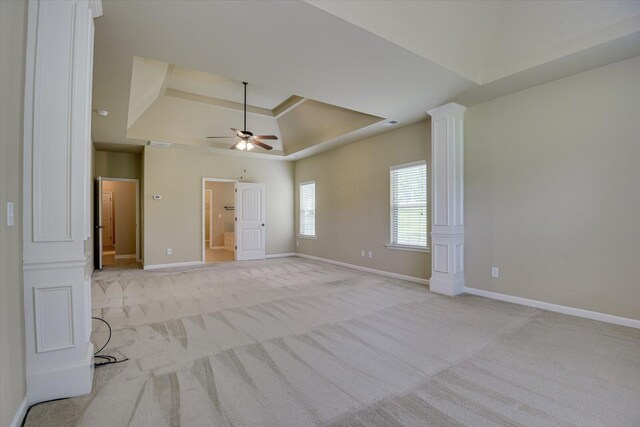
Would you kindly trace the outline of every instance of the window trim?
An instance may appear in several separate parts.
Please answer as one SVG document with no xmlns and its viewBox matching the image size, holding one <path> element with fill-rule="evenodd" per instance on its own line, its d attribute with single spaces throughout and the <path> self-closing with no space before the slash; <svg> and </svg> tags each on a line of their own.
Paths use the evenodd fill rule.
<svg viewBox="0 0 640 427">
<path fill-rule="evenodd" d="M 311 180 L 307 181 L 298 183 L 298 223 L 299 221 L 298 228 L 297 238 L 310 239 L 312 240 L 317 239 L 317 231 L 315 228 L 316 223 L 315 218 L 315 214 L 317 210 L 315 206 L 315 192 L 316 180 Z M 302 197 L 301 192 L 302 186 L 309 185 L 314 184 L 314 234 L 303 234 L 301 231 L 301 227 L 302 221 L 301 222 L 302 205 L 301 207 L 302 201 Z"/>
<path fill-rule="evenodd" d="M 430 252 L 429 221 L 427 225 L 426 242 L 425 246 L 409 245 L 399 244 L 392 241 L 393 233 L 393 183 L 391 177 L 392 171 L 415 166 L 424 165 L 425 167 L 425 172 L 428 174 L 427 160 L 419 160 L 411 162 L 389 166 L 389 214 L 390 214 L 389 221 L 389 243 L 385 244 L 386 248 L 394 250 L 400 250 L 416 252 Z M 430 210 L 429 199 L 429 180 L 427 174 L 426 205 L 427 211 L 430 215 L 429 208 Z"/>
</svg>

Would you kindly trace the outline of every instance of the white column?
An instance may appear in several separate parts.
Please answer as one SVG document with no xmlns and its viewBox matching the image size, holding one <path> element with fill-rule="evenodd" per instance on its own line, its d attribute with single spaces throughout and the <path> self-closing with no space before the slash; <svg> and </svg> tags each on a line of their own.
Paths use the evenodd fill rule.
<svg viewBox="0 0 640 427">
<path fill-rule="evenodd" d="M 26 379 L 29 404 L 51 399 L 81 395 L 91 392 L 93 373 L 93 346 L 90 341 L 91 327 L 91 281 L 92 261 L 90 239 L 90 213 L 88 207 L 89 188 L 86 181 L 89 177 L 90 129 L 93 22 L 100 1 L 71 0 L 63 1 L 31 0 L 29 4 L 25 87 L 23 197 L 23 253 Z"/>
<path fill-rule="evenodd" d="M 431 234 L 432 274 L 430 280 L 430 291 L 451 296 L 464 292 L 465 285 L 464 276 L 464 245 L 463 172 L 464 168 L 463 145 L 463 117 L 466 107 L 455 103 L 449 103 L 427 112 L 431 116 L 432 174 L 432 224 Z"/>
</svg>

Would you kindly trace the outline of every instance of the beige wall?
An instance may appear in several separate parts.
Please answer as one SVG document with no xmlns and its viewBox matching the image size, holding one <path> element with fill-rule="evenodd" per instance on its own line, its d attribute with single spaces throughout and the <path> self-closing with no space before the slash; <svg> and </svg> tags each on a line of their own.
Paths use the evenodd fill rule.
<svg viewBox="0 0 640 427">
<path fill-rule="evenodd" d="M 142 176 L 142 155 L 135 153 L 123 153 L 102 151 L 96 150 L 94 162 L 94 177 L 100 176 L 114 178 L 121 178 L 140 179 Z"/>
<path fill-rule="evenodd" d="M 146 147 L 144 153 L 144 207 L 145 265 L 202 261 L 202 177 L 235 179 L 243 177 L 243 181 L 266 184 L 266 254 L 294 253 L 293 220 L 293 163 L 281 160 L 268 160 L 236 154 L 215 154 L 184 148 L 162 148 Z M 153 195 L 162 195 L 162 200 L 153 200 Z M 172 247 L 173 255 L 167 255 L 165 250 Z"/>
<path fill-rule="evenodd" d="M 205 182 L 206 189 L 213 190 L 213 239 L 212 246 L 224 246 L 224 231 L 235 231 L 234 225 L 235 211 L 231 210 L 225 210 L 224 206 L 235 206 L 235 192 L 233 183 L 215 182 Z"/>
<path fill-rule="evenodd" d="M 25 370 L 22 258 L 22 153 L 23 145 L 22 140 L 23 110 L 26 40 L 26 17 L 27 1 L 0 1 L 0 94 L 0 175 L 0 351 L 0 425 L 5 426 L 9 425 L 26 393 Z M 10 228 L 6 226 L 6 204 L 9 200 L 14 203 L 14 226 Z"/>
<path fill-rule="evenodd" d="M 114 231 L 116 255 L 127 255 L 136 254 L 136 186 L 134 182 L 124 181 L 103 181 L 103 192 L 112 192 L 112 198 L 114 217 Z"/>
<path fill-rule="evenodd" d="M 465 262 L 467 286 L 558 304 L 632 318 L 640 320 L 640 120 L 640 56 L 559 80 L 468 108 L 465 114 Z M 491 279 L 491 265 L 500 267 L 500 278 Z"/>
<path fill-rule="evenodd" d="M 298 235 L 298 183 L 315 180 L 316 186 L 316 240 L 298 238 L 298 252 L 306 254 L 376 269 L 425 279 L 430 277 L 431 258 L 429 253 L 403 251 L 388 249 L 384 245 L 390 242 L 390 197 L 389 166 L 421 160 L 426 160 L 430 172 L 430 122 L 425 120 L 395 130 L 331 150 L 296 162 L 295 173 L 296 190 L 295 231 Z M 373 251 L 373 259 L 361 257 L 361 250 Z"/>
</svg>

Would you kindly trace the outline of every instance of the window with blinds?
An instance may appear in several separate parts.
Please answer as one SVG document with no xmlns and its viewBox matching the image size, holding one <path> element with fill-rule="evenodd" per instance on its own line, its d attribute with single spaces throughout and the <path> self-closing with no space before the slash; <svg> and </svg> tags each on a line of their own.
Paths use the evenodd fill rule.
<svg viewBox="0 0 640 427">
<path fill-rule="evenodd" d="M 427 185 L 426 162 L 422 161 L 413 163 L 395 166 L 390 168 L 391 201 L 391 245 L 427 248 Z"/>
<path fill-rule="evenodd" d="M 300 229 L 300 236 L 311 236 L 315 237 L 315 182 L 301 183 L 299 187 L 300 195 L 299 193 L 300 213 L 299 217 Z"/>
</svg>

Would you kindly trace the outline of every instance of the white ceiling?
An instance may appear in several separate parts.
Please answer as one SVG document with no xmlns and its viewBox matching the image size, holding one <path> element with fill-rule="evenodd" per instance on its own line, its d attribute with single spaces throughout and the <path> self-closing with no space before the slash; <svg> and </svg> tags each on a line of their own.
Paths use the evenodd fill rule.
<svg viewBox="0 0 640 427">
<path fill-rule="evenodd" d="M 425 111 L 452 100 L 477 102 L 614 61 L 640 54 L 640 2 L 602 1 L 578 2 L 517 1 L 331 1 L 236 1 L 232 2 L 104 0 L 104 15 L 96 21 L 96 34 L 93 107 L 110 111 L 107 118 L 93 116 L 93 140 L 106 143 L 140 143 L 138 139 L 126 137 L 129 118 L 145 110 L 145 100 L 153 98 L 155 88 L 139 94 L 139 105 L 129 106 L 134 56 L 149 58 L 168 64 L 177 64 L 170 80 L 165 83 L 185 92 L 206 93 L 211 97 L 239 101 L 232 81 L 247 81 L 256 88 L 251 104 L 270 109 L 292 94 L 379 117 L 399 120 L 403 125 L 426 117 Z M 372 125 L 327 143 L 326 147 L 390 130 L 380 125 Z M 210 74 L 222 80 L 212 85 Z M 163 140 L 177 137 L 167 132 Z M 318 148 L 304 152 L 316 153 Z"/>
<path fill-rule="evenodd" d="M 437 63 L 479 84 L 484 84 L 549 61 L 640 30 L 640 0 L 618 1 L 544 1 L 536 0 L 506 1 L 502 0 L 410 1 L 343 1 L 305 0 L 309 3 Z"/>
</svg>

